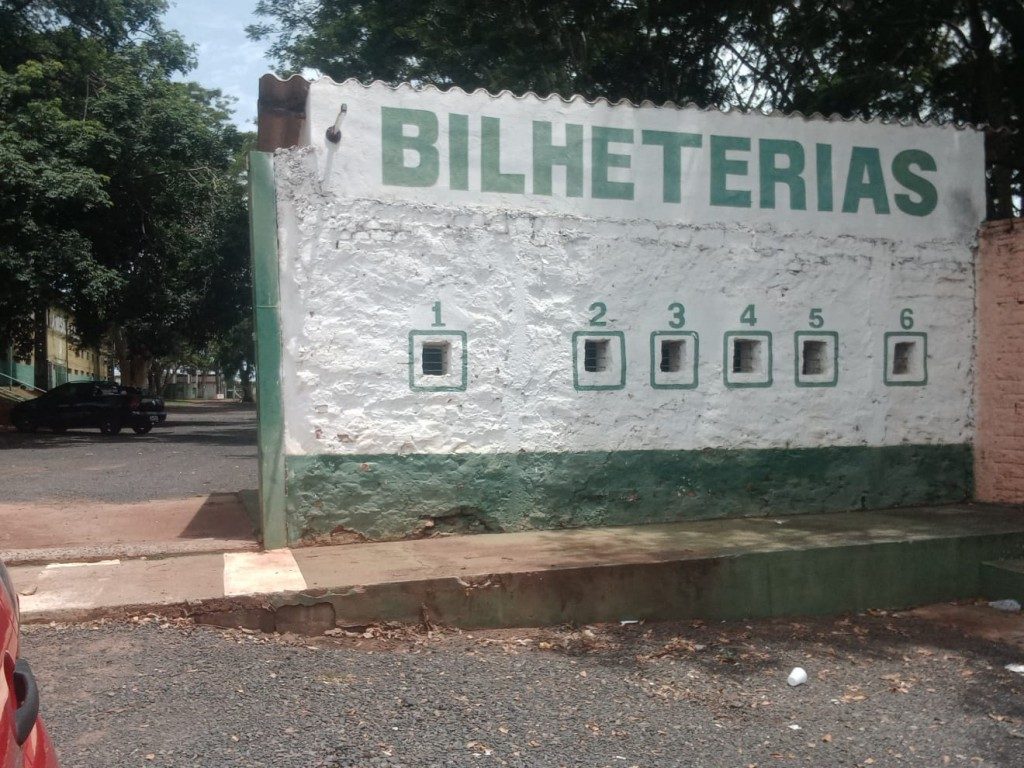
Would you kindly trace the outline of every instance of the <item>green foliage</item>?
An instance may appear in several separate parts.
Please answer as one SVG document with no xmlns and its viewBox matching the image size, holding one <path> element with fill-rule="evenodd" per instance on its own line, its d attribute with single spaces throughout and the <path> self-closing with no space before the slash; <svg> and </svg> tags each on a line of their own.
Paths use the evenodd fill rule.
<svg viewBox="0 0 1024 768">
<path fill-rule="evenodd" d="M 123 373 L 138 383 L 152 358 L 168 359 L 213 344 L 219 334 L 234 334 L 250 313 L 243 182 L 238 158 L 251 139 L 230 125 L 227 101 L 217 92 L 171 78 L 192 68 L 193 53 L 178 34 L 163 29 L 159 19 L 166 6 L 161 0 L 0 0 L 0 338 L 24 344 L 30 331 L 29 314 L 56 303 L 71 311 L 78 333 L 86 343 L 112 337 Z"/>
<path fill-rule="evenodd" d="M 738 2 L 731 0 L 692 3 L 622 2 L 611 0 L 523 0 L 519 2 L 484 0 L 371 0 L 367 2 L 336 0 L 315 3 L 304 0 L 261 0 L 256 11 L 277 22 L 250 28 L 251 35 L 274 38 L 271 52 L 285 68 L 313 67 L 334 77 L 420 82 L 474 89 L 574 93 L 597 97 L 706 102 L 725 99 L 717 74 L 716 55 Z"/>
<path fill-rule="evenodd" d="M 271 52 L 283 69 L 311 67 L 340 80 L 349 77 L 514 91 L 675 102 L 693 101 L 703 106 L 736 106 L 868 117 L 959 120 L 1005 127 L 1017 133 L 991 134 L 988 140 L 990 217 L 1009 216 L 1024 187 L 1024 4 L 1019 0 L 839 0 L 831 4 L 797 0 L 703 0 L 675 4 L 660 0 L 450 0 L 260 0 L 256 10 L 268 20 L 249 29 L 252 37 L 272 40 Z"/>
<path fill-rule="evenodd" d="M 30 324 L 25 321 L 40 302 L 68 300 L 72 295 L 101 296 L 117 278 L 96 261 L 90 241 L 81 229 L 89 217 L 100 214 L 111 202 L 105 188 L 107 177 L 86 164 L 102 139 L 103 129 L 98 123 L 68 118 L 55 83 L 62 69 L 58 63 L 29 61 L 10 73 L 0 69 L 0 276 L 0 338 L 12 339 L 24 348 Z"/>
</svg>

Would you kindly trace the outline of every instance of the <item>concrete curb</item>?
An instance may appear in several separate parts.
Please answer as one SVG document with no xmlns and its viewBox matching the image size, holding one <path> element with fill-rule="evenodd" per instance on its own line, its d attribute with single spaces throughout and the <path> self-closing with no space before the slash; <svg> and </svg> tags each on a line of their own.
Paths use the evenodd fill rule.
<svg viewBox="0 0 1024 768">
<path fill-rule="evenodd" d="M 25 622 L 74 621 L 146 612 L 193 617 L 203 623 L 310 634 L 386 621 L 448 625 L 467 629 L 599 622 L 626 619 L 734 619 L 789 615 L 819 615 L 878 608 L 900 608 L 982 595 L 982 562 L 1024 556 L 1024 514 L 1017 508 L 959 507 L 766 519 L 717 520 L 698 523 L 469 536 L 255 553 L 196 554 L 157 560 L 135 560 L 15 567 L 10 570 L 21 597 Z"/>
</svg>

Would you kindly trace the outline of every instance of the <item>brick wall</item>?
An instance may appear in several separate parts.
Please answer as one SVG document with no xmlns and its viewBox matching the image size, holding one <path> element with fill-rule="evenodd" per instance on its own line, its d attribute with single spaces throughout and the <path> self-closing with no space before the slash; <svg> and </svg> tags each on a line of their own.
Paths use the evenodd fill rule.
<svg viewBox="0 0 1024 768">
<path fill-rule="evenodd" d="M 1024 218 L 989 223 L 981 228 L 977 266 L 977 372 L 977 432 L 975 448 L 975 470 L 976 498 L 982 501 L 1024 503 Z"/>
</svg>

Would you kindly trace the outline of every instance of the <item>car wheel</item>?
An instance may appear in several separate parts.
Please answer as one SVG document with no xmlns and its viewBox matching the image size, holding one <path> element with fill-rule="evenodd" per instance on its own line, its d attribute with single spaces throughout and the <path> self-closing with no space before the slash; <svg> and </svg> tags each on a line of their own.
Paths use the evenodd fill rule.
<svg viewBox="0 0 1024 768">
<path fill-rule="evenodd" d="M 106 435 L 118 435 L 122 428 L 120 421 L 108 420 L 102 424 L 100 428 L 101 432 Z"/>
<path fill-rule="evenodd" d="M 152 429 L 152 424 L 145 424 L 143 425 L 133 426 L 132 429 L 135 434 L 140 435 L 148 434 Z"/>
<path fill-rule="evenodd" d="M 15 428 L 18 432 L 25 433 L 31 433 L 37 431 L 37 425 L 29 419 L 25 418 L 21 418 L 14 421 Z"/>
</svg>

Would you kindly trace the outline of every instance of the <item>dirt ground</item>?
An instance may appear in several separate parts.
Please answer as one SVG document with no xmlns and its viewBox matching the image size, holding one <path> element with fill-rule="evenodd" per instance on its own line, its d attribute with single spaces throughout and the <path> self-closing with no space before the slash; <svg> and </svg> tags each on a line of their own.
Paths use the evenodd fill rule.
<svg viewBox="0 0 1024 768">
<path fill-rule="evenodd" d="M 1005 668 L 1024 661 L 1024 618 L 979 605 L 939 605 L 902 613 L 877 612 L 833 618 L 721 623 L 686 622 L 470 632 L 431 627 L 366 627 L 317 638 L 271 635 L 193 626 L 189 621 L 142 617 L 133 621 L 29 628 L 24 647 L 43 684 L 44 710 L 66 766 L 426 766 L 699 766 L 704 767 L 961 765 L 1024 766 L 1024 677 Z M 807 669 L 808 683 L 792 689 L 785 679 L 795 665 Z"/>
</svg>

